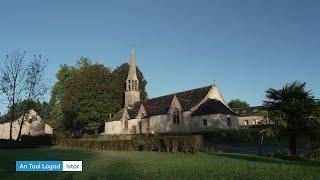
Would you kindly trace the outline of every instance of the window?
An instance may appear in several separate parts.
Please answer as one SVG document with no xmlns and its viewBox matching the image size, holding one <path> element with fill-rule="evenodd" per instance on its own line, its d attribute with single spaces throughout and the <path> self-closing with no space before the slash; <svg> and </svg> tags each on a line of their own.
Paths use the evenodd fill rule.
<svg viewBox="0 0 320 180">
<path fill-rule="evenodd" d="M 203 119 L 203 126 L 206 127 L 207 127 L 207 119 Z"/>
<path fill-rule="evenodd" d="M 126 118 L 124 121 L 124 128 L 127 129 L 128 129 L 128 120 Z"/>
<path fill-rule="evenodd" d="M 249 120 L 246 120 L 244 121 L 246 126 L 250 125 L 249 124 Z"/>
<path fill-rule="evenodd" d="M 180 115 L 178 114 L 180 114 L 178 109 L 175 109 L 173 115 L 172 119 L 173 117 L 173 123 L 176 124 L 180 122 Z"/>
<path fill-rule="evenodd" d="M 228 117 L 227 122 L 228 127 L 231 127 L 231 118 L 229 118 Z"/>
</svg>

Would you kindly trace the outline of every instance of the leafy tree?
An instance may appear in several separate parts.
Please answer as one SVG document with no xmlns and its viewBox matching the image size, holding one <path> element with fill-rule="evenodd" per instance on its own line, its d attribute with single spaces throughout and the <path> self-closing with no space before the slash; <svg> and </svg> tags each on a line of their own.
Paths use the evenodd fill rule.
<svg viewBox="0 0 320 180">
<path fill-rule="evenodd" d="M 280 143 L 281 133 L 286 126 L 287 128 L 287 124 L 286 119 L 287 119 L 286 114 L 283 113 L 283 112 L 276 110 L 266 110 L 264 111 L 260 111 L 259 114 L 264 120 L 267 127 L 261 131 L 260 132 L 261 136 L 259 150 L 259 154 L 262 155 L 262 148 L 264 136 L 266 136 L 273 137 L 275 141 L 275 153 L 278 154 L 280 153 Z"/>
<path fill-rule="evenodd" d="M 242 108 L 249 107 L 249 104 L 245 101 L 241 101 L 241 100 L 237 98 L 238 99 L 231 100 L 228 104 L 229 107 L 232 108 Z"/>
<path fill-rule="evenodd" d="M 72 125 L 74 130 L 79 131 L 85 129 L 87 130 L 92 129 L 93 124 L 100 125 L 96 127 L 98 130 L 98 127 L 103 128 L 104 121 L 109 113 L 113 112 L 113 100 L 111 82 L 109 81 L 110 71 L 111 70 L 99 64 L 82 64 L 79 68 L 77 74 L 71 80 L 68 88 L 65 89 L 65 96 L 61 100 L 61 106 L 66 117 L 73 120 Z M 88 131 L 88 133 L 93 133 L 92 131 Z M 88 128 L 89 125 L 92 128 Z"/>
<path fill-rule="evenodd" d="M 126 89 L 126 81 L 129 69 L 129 65 L 128 63 L 124 63 L 119 66 L 112 72 L 111 79 L 113 88 L 115 95 L 116 101 L 121 103 L 117 103 L 117 108 L 116 106 L 117 111 L 124 107 L 124 93 Z M 143 74 L 137 66 L 137 76 L 139 80 L 139 84 L 140 96 L 141 100 L 147 99 L 148 97 L 146 90 L 147 81 L 144 78 Z"/>
<path fill-rule="evenodd" d="M 48 104 L 47 102 L 43 102 L 30 100 L 21 100 L 23 101 L 19 101 L 16 105 L 16 109 L 15 112 L 17 113 L 22 112 L 26 110 L 34 109 L 42 118 L 42 119 L 46 119 L 46 118 L 48 115 Z M 11 114 L 13 109 L 10 106 L 9 113 L 10 114 Z"/>
<path fill-rule="evenodd" d="M 316 110 L 316 102 L 314 97 L 311 92 L 306 90 L 305 87 L 306 83 L 302 82 L 294 81 L 294 82 L 287 84 L 281 89 L 278 90 L 271 88 L 266 91 L 266 99 L 265 103 L 270 113 L 279 112 L 280 115 L 276 115 L 271 118 L 283 116 L 282 118 L 274 119 L 277 127 L 285 129 L 288 134 L 289 142 L 289 154 L 297 154 L 297 143 L 296 141 L 298 132 L 302 130 L 307 128 L 309 123 L 311 122 L 310 117 Z"/>
<path fill-rule="evenodd" d="M 104 122 L 110 113 L 114 113 L 118 111 L 123 107 L 125 87 L 125 82 L 129 68 L 129 64 L 125 63 L 118 67 L 114 71 L 100 64 L 93 64 L 91 60 L 82 56 L 76 63 L 76 66 L 61 65 L 60 69 L 57 74 L 57 81 L 52 90 L 50 102 L 50 118 L 55 130 L 62 131 L 85 132 L 90 134 L 95 133 L 97 129 L 101 133 L 104 129 Z M 147 98 L 147 94 L 145 90 L 146 82 L 141 71 L 137 67 L 137 75 L 140 81 L 141 99 Z"/>
</svg>

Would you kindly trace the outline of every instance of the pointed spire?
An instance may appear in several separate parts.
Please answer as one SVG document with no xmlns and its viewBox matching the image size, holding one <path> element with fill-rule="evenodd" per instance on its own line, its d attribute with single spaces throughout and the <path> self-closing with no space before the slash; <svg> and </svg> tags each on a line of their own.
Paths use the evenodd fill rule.
<svg viewBox="0 0 320 180">
<path fill-rule="evenodd" d="M 135 57 L 134 53 L 134 49 L 132 49 L 131 52 L 130 63 L 128 75 L 127 80 L 137 80 L 136 70 Z"/>
</svg>

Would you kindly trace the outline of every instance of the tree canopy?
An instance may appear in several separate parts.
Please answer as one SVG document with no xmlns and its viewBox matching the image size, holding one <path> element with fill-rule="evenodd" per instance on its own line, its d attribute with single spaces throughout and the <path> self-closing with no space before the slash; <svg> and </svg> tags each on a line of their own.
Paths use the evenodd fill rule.
<svg viewBox="0 0 320 180">
<path fill-rule="evenodd" d="M 249 104 L 245 101 L 241 101 L 238 97 L 237 99 L 231 100 L 228 104 L 229 107 L 232 108 L 242 108 L 249 107 Z"/>
<path fill-rule="evenodd" d="M 89 58 L 82 57 L 77 61 L 76 66 L 61 65 L 60 70 L 56 73 L 57 81 L 52 90 L 50 102 L 50 118 L 55 128 L 58 129 L 76 132 L 82 131 L 90 134 L 104 131 L 104 123 L 110 113 L 114 113 L 120 110 L 123 106 L 124 100 L 125 82 L 129 68 L 127 63 L 122 64 L 113 71 L 109 68 L 101 64 L 93 64 Z M 140 82 L 141 99 L 147 98 L 147 94 L 145 90 L 146 82 L 141 71 L 137 67 L 137 75 Z"/>
<path fill-rule="evenodd" d="M 274 121 L 273 125 L 277 126 L 277 134 L 279 134 L 279 130 L 283 130 L 287 132 L 289 140 L 289 154 L 296 154 L 297 150 L 296 142 L 297 136 L 299 131 L 304 130 L 305 133 L 313 129 L 315 123 L 316 125 L 318 120 L 317 118 L 312 118 L 317 112 L 317 103 L 314 97 L 311 92 L 305 89 L 306 82 L 302 82 L 294 81 L 294 82 L 287 84 L 280 89 L 279 90 L 271 88 L 266 91 L 266 95 L 267 99 L 265 103 L 268 108 L 268 112 L 270 115 L 270 120 Z"/>
</svg>

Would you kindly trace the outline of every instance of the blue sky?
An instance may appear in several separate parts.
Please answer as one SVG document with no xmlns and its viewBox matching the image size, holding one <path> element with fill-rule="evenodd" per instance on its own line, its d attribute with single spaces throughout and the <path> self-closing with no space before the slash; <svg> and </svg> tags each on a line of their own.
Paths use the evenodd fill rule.
<svg viewBox="0 0 320 180">
<path fill-rule="evenodd" d="M 320 1 L 268 0 L 261 1 L 257 0 L 195 0 L 191 1 L 183 0 L 131 0 L 97 1 L 63 0 L 47 1 L 38 0 L 18 1 L 0 1 L 0 57 L 15 49 L 25 50 L 30 54 L 41 54 L 49 59 L 47 77 L 52 85 L 55 81 L 55 76 L 60 64 L 74 65 L 75 61 L 82 56 L 90 57 L 93 61 L 114 68 L 122 63 L 129 61 L 130 49 L 135 48 L 137 64 L 143 72 L 148 82 L 147 88 L 149 98 L 208 85 L 215 79 L 226 100 L 237 98 L 248 101 L 251 105 L 260 105 L 265 96 L 265 90 L 270 87 L 279 88 L 285 83 L 295 80 L 307 81 L 307 88 L 312 90 L 316 96 L 320 99 L 320 80 L 319 76 L 320 58 Z"/>
</svg>

